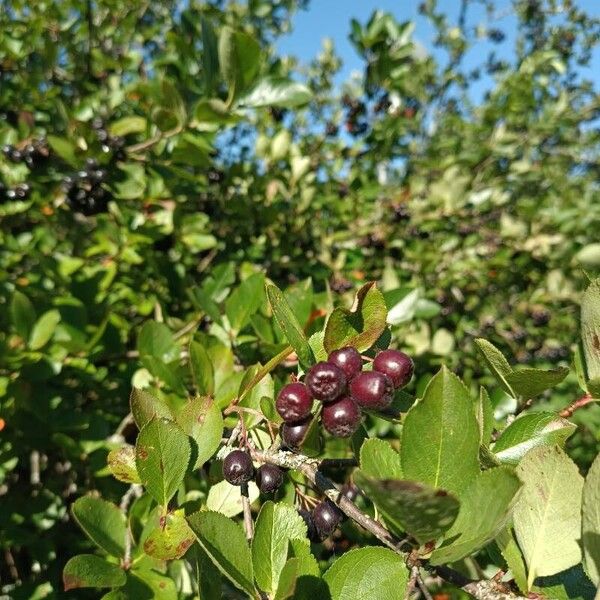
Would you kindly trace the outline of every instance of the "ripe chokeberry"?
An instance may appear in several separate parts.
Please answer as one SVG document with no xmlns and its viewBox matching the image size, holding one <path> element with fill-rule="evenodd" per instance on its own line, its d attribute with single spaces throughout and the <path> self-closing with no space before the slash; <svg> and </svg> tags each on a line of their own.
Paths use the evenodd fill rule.
<svg viewBox="0 0 600 600">
<path fill-rule="evenodd" d="M 313 397 L 324 402 L 330 402 L 336 399 L 342 395 L 346 389 L 347 379 L 344 371 L 334 364 L 327 362 L 318 362 L 310 368 L 306 375 L 305 381 L 307 386 Z"/>
<path fill-rule="evenodd" d="M 312 418 L 310 417 L 301 422 L 291 424 L 285 423 L 280 427 L 280 435 L 284 445 L 290 448 L 299 448 L 305 440 L 308 430 L 312 422 Z"/>
<path fill-rule="evenodd" d="M 238 449 L 231 452 L 226 456 L 223 462 L 223 473 L 224 477 L 230 484 L 238 486 L 248 482 L 253 476 L 254 470 L 251 457 L 247 452 Z"/>
<path fill-rule="evenodd" d="M 267 464 L 263 464 L 258 469 L 256 473 L 256 483 L 261 493 L 268 494 L 275 492 L 280 487 L 283 482 L 284 473 L 280 468 L 275 465 Z"/>
<path fill-rule="evenodd" d="M 324 539 L 331 535 L 342 521 L 343 517 L 342 511 L 329 499 L 325 499 L 315 506 L 312 511 L 312 516 L 313 522 L 320 539 Z"/>
<path fill-rule="evenodd" d="M 359 352 L 354 348 L 349 346 L 332 351 L 328 357 L 328 362 L 335 365 L 344 371 L 348 381 L 349 381 L 362 370 L 362 360 Z"/>
<path fill-rule="evenodd" d="M 296 423 L 305 420 L 310 414 L 313 402 L 310 392 L 306 386 L 298 381 L 284 386 L 279 393 L 276 400 L 276 410 L 286 423 Z"/>
<path fill-rule="evenodd" d="M 361 421 L 361 411 L 357 404 L 349 396 L 345 396 L 335 401 L 325 404 L 322 409 L 321 418 L 324 428 L 331 434 L 336 437 L 350 437 L 358 428 Z"/>
<path fill-rule="evenodd" d="M 412 377 L 414 370 L 414 364 L 411 358 L 406 354 L 400 351 L 389 349 L 378 353 L 373 362 L 373 370 L 388 376 L 392 381 L 395 388 L 400 388 L 406 385 Z"/>
<path fill-rule="evenodd" d="M 298 513 L 304 521 L 307 527 L 307 536 L 310 541 L 316 543 L 320 541 L 313 519 L 312 514 L 308 511 L 303 508 L 298 509 Z"/>
<path fill-rule="evenodd" d="M 392 402 L 394 389 L 393 382 L 388 376 L 376 371 L 367 371 L 359 374 L 350 383 L 350 395 L 359 406 L 367 409 L 376 410 L 386 408 Z"/>
</svg>

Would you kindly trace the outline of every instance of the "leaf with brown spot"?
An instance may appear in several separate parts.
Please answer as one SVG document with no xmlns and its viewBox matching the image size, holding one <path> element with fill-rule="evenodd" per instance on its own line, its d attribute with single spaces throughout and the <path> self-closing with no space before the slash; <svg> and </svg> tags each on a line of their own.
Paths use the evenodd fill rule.
<svg viewBox="0 0 600 600">
<path fill-rule="evenodd" d="M 123 570 L 119 566 L 110 563 L 98 556 L 90 554 L 81 554 L 70 559 L 65 566 L 63 570 L 63 578 L 64 590 L 68 591 L 73 589 L 94 587 L 92 588 L 119 587 L 125 584 L 126 580 L 126 576 Z"/>
<path fill-rule="evenodd" d="M 139 484 L 140 480 L 137 471 L 135 461 L 136 456 L 134 446 L 126 445 L 122 447 L 113 450 L 108 454 L 107 462 L 109 469 L 115 478 L 120 481 L 131 484 Z"/>
<path fill-rule="evenodd" d="M 148 555 L 160 560 L 173 560 L 182 557 L 195 540 L 195 536 L 185 520 L 184 511 L 179 510 L 157 519 L 156 525 L 144 542 L 144 550 Z"/>
</svg>

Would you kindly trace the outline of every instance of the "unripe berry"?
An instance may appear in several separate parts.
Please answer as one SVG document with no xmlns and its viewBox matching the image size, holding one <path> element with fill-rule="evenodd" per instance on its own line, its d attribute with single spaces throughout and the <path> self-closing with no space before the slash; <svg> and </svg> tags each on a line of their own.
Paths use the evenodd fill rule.
<svg viewBox="0 0 600 600">
<path fill-rule="evenodd" d="M 267 464 L 263 464 L 258 469 L 256 475 L 256 482 L 261 493 L 266 494 L 273 493 L 280 487 L 283 482 L 284 473 L 280 468 L 275 465 Z"/>
<path fill-rule="evenodd" d="M 230 484 L 238 486 L 248 482 L 252 478 L 254 470 L 251 457 L 248 453 L 242 450 L 234 450 L 225 457 L 223 464 L 223 473 L 224 477 Z"/>
<path fill-rule="evenodd" d="M 328 361 L 343 370 L 348 380 L 349 381 L 362 370 L 362 360 L 359 352 L 354 347 L 345 347 L 329 353 Z"/>
<path fill-rule="evenodd" d="M 284 445 L 290 448 L 298 448 L 303 444 L 312 421 L 312 418 L 309 418 L 304 421 L 297 423 L 290 424 L 286 423 L 283 424 L 280 429 L 280 435 Z"/>
<path fill-rule="evenodd" d="M 388 376 L 392 381 L 395 388 L 400 388 L 406 385 L 410 380 L 414 371 L 414 364 L 411 358 L 406 354 L 400 351 L 390 349 L 378 353 L 373 362 L 373 370 Z"/>
<path fill-rule="evenodd" d="M 393 399 L 394 388 L 392 380 L 388 376 L 376 371 L 367 371 L 359 374 L 350 382 L 350 393 L 355 402 L 361 407 L 368 409 L 375 410 L 383 409 L 390 405 Z"/>
<path fill-rule="evenodd" d="M 313 397 L 324 402 L 330 402 L 341 396 L 345 392 L 347 382 L 345 373 L 340 368 L 333 364 L 328 362 L 320 362 L 311 367 L 306 375 L 305 382 Z"/>
<path fill-rule="evenodd" d="M 361 421 L 361 413 L 360 409 L 354 401 L 349 396 L 345 396 L 335 401 L 325 404 L 322 410 L 321 417 L 322 423 L 325 429 L 334 436 L 339 437 L 350 437 L 358 428 Z"/>
<path fill-rule="evenodd" d="M 276 402 L 276 410 L 286 423 L 296 423 L 304 420 L 310 416 L 313 401 L 310 393 L 307 387 L 298 381 L 284 386 L 279 393 Z"/>
<path fill-rule="evenodd" d="M 312 518 L 317 532 L 320 538 L 324 539 L 332 534 L 343 519 L 343 513 L 331 500 L 325 499 L 314 507 L 312 513 Z"/>
</svg>

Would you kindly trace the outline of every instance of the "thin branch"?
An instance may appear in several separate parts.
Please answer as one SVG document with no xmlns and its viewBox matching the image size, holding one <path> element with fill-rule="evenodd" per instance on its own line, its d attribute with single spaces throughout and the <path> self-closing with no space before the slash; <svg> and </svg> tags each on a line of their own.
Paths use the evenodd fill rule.
<svg viewBox="0 0 600 600">
<path fill-rule="evenodd" d="M 413 569 L 416 569 L 416 575 L 415 579 L 418 586 L 423 597 L 427 600 L 433 600 L 433 599 L 428 589 L 419 572 L 419 568 L 415 566 Z"/>
<path fill-rule="evenodd" d="M 241 494 L 243 510 L 243 514 L 244 528 L 248 542 L 251 542 L 254 534 L 254 529 L 252 516 L 251 512 L 249 496 L 248 489 L 248 484 L 246 483 L 241 486 Z"/>
<path fill-rule="evenodd" d="M 590 393 L 586 393 L 585 395 L 571 403 L 571 404 L 559 412 L 559 415 L 564 418 L 569 418 L 579 409 L 589 404 L 598 401 L 592 397 Z"/>
<path fill-rule="evenodd" d="M 119 507 L 127 519 L 127 512 L 132 499 L 140 497 L 143 491 L 142 486 L 138 484 L 132 484 L 127 491 L 122 497 Z M 122 564 L 123 568 L 128 569 L 131 563 L 131 551 L 132 539 L 129 527 L 126 527 L 125 538 L 124 542 L 125 546 L 124 556 L 122 560 Z"/>
<path fill-rule="evenodd" d="M 337 505 L 352 520 L 374 536 L 386 546 L 402 556 L 410 567 L 417 565 L 411 564 L 410 554 L 413 549 L 407 540 L 398 540 L 380 523 L 362 512 L 353 502 L 343 495 L 334 483 L 320 472 L 321 461 L 306 456 L 285 451 L 263 451 L 250 448 L 253 459 L 259 462 L 268 463 L 298 471 L 304 475 L 318 490 Z M 448 567 L 434 567 L 426 564 L 422 565 L 431 572 L 462 589 L 478 600 L 526 600 L 524 597 L 514 594 L 500 583 L 492 580 L 472 581 L 456 571 Z"/>
</svg>

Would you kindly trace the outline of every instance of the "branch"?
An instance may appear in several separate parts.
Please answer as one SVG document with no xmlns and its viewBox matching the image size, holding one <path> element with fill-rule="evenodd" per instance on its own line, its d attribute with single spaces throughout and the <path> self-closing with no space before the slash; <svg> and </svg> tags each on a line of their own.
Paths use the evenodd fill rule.
<svg viewBox="0 0 600 600">
<path fill-rule="evenodd" d="M 134 498 L 140 497 L 143 491 L 141 485 L 137 484 L 132 484 L 123 496 L 120 503 L 120 509 L 127 520 L 127 513 L 129 505 Z M 128 569 L 131 563 L 131 547 L 132 539 L 129 527 L 127 525 L 125 535 L 125 547 L 124 556 L 122 560 L 122 564 L 123 568 Z"/>
<path fill-rule="evenodd" d="M 402 556 L 409 563 L 412 548 L 407 540 L 398 540 L 380 523 L 362 512 L 353 502 L 343 495 L 334 483 L 320 472 L 321 461 L 303 455 L 285 451 L 266 451 L 250 448 L 253 459 L 259 462 L 272 464 L 301 472 L 317 489 L 333 502 L 350 518 L 364 529 L 370 533 L 386 546 Z M 505 588 L 502 584 L 492 580 L 472 581 L 456 571 L 447 567 L 433 567 L 429 565 L 424 565 L 427 570 L 462 589 L 478 600 L 526 600 L 524 597 L 514 594 Z"/>
<path fill-rule="evenodd" d="M 559 412 L 559 416 L 565 418 L 569 418 L 579 409 L 591 403 L 596 402 L 596 399 L 593 398 L 590 393 L 586 393 L 585 395 L 571 403 L 571 404 Z"/>
<path fill-rule="evenodd" d="M 248 542 L 251 542 L 254 534 L 254 529 L 250 505 L 248 487 L 248 483 L 242 485 L 241 490 L 241 494 L 243 509 L 243 516 L 244 528 Z"/>
</svg>

